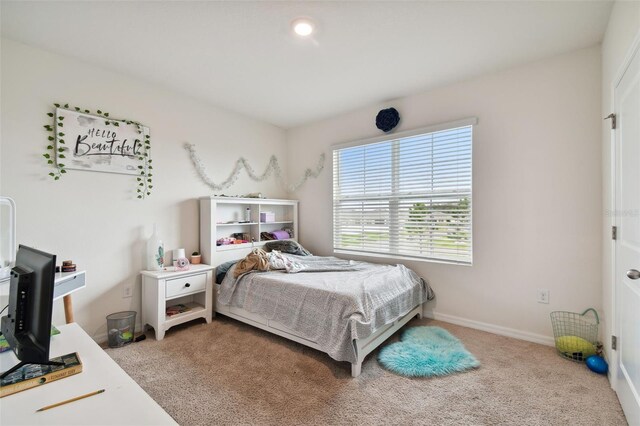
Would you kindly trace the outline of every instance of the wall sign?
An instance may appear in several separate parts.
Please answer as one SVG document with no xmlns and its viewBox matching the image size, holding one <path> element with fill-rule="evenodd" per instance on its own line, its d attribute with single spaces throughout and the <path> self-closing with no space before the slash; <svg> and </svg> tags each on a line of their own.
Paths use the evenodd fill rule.
<svg viewBox="0 0 640 426">
<path fill-rule="evenodd" d="M 83 170 L 138 175 L 140 162 L 139 158 L 143 155 L 145 150 L 143 142 L 144 136 L 149 134 L 148 128 L 142 125 L 141 134 L 135 125 L 115 126 L 107 120 L 98 116 L 57 108 L 55 113 L 57 120 L 63 122 L 65 137 L 56 136 L 58 141 L 63 138 L 66 142 L 63 148 L 56 151 L 57 161 L 64 163 L 67 169 Z M 62 133 L 63 128 L 57 126 L 56 134 Z"/>
<path fill-rule="evenodd" d="M 72 109 L 67 105 L 54 104 L 56 111 L 46 114 L 53 119 L 53 123 L 44 126 L 45 130 L 52 133 L 48 138 L 47 152 L 43 156 L 55 170 L 48 174 L 57 180 L 70 169 L 137 175 L 137 198 L 144 198 L 151 194 L 152 182 L 152 170 L 150 154 L 150 136 L 148 128 L 135 121 L 110 118 L 109 113 L 98 110 L 96 115 L 76 107 Z"/>
</svg>

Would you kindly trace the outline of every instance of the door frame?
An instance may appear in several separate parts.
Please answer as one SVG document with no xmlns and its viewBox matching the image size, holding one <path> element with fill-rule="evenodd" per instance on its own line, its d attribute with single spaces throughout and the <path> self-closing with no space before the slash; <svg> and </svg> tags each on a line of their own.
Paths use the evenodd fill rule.
<svg viewBox="0 0 640 426">
<path fill-rule="evenodd" d="M 610 320 L 607 332 L 609 335 L 604 337 L 606 340 L 611 335 L 619 336 L 619 332 L 620 322 L 618 317 L 616 288 L 617 289 L 616 263 L 617 259 L 616 244 L 616 240 L 611 239 L 611 299 L 610 314 L 607 319 Z M 611 183 L 610 185 L 611 195 L 609 202 L 611 215 L 611 226 L 618 226 L 616 207 L 617 162 L 617 157 L 616 130 L 610 130 L 610 161 L 611 171 L 610 175 Z M 615 113 L 616 99 L 615 91 L 622 80 L 633 59 L 636 54 L 640 55 L 640 31 L 638 31 L 626 53 L 623 61 L 616 74 L 611 87 L 611 102 L 610 111 Z M 617 390 L 617 383 L 619 354 L 617 350 L 610 349 L 610 353 L 608 378 L 612 389 Z M 607 235 L 612 231 L 607 230 Z"/>
</svg>

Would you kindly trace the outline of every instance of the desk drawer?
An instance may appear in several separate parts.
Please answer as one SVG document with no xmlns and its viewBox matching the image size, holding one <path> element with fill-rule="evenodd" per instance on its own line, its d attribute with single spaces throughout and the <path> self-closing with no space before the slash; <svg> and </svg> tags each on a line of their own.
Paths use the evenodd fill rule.
<svg viewBox="0 0 640 426">
<path fill-rule="evenodd" d="M 197 292 L 204 291 L 206 288 L 206 273 L 195 275 L 186 277 L 168 280 L 166 282 L 166 299 L 173 298 Z"/>
</svg>

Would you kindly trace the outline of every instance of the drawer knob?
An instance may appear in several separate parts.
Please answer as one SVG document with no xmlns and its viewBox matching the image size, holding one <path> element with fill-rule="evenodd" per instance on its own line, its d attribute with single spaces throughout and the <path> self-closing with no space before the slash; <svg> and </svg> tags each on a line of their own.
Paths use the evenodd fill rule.
<svg viewBox="0 0 640 426">
<path fill-rule="evenodd" d="M 191 284 L 190 283 L 186 283 L 185 286 L 186 287 L 190 287 Z"/>
</svg>

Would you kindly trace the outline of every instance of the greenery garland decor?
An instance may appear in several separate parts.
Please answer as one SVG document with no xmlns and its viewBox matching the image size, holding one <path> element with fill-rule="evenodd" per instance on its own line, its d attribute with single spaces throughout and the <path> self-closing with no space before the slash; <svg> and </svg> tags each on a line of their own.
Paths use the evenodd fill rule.
<svg viewBox="0 0 640 426">
<path fill-rule="evenodd" d="M 67 158 L 64 154 L 66 147 L 64 128 L 64 115 L 59 114 L 58 110 L 66 110 L 83 114 L 91 114 L 103 118 L 106 126 L 120 127 L 121 125 L 134 126 L 138 134 L 142 135 L 144 127 L 141 123 L 131 120 L 111 118 L 109 113 L 98 109 L 94 114 L 90 110 L 77 107 L 72 108 L 67 104 L 62 105 L 58 103 L 54 103 L 57 112 L 48 112 L 47 115 L 52 121 L 43 126 L 46 132 L 50 133 L 48 137 L 48 144 L 43 155 L 47 162 L 54 170 L 47 174 L 55 180 L 59 180 L 63 174 L 67 173 L 66 165 L 59 160 Z M 137 199 L 143 199 L 150 195 L 153 187 L 152 159 L 150 157 L 151 142 L 150 135 L 147 133 L 140 137 L 144 140 L 135 139 L 135 143 L 142 144 L 143 148 L 136 158 L 141 163 L 137 166 L 138 170 L 137 185 Z"/>
</svg>

